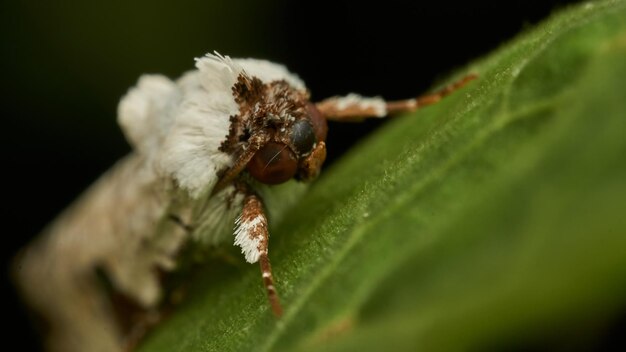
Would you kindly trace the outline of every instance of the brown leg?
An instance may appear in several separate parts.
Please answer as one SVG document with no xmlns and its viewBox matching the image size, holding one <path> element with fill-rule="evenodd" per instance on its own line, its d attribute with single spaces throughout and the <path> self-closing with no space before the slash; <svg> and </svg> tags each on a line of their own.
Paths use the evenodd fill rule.
<svg viewBox="0 0 626 352">
<path fill-rule="evenodd" d="M 156 310 L 151 311 L 146 311 L 139 321 L 137 321 L 129 332 L 124 338 L 122 349 L 122 351 L 126 352 L 130 352 L 135 350 L 140 343 L 152 329 L 165 319 L 165 315 L 160 312 Z"/>
<path fill-rule="evenodd" d="M 259 149 L 269 141 L 269 137 L 266 133 L 262 132 L 258 134 L 251 136 L 247 147 L 234 163 L 221 177 L 212 190 L 213 195 L 217 193 L 232 182 L 246 167 L 248 163 Z"/>
<path fill-rule="evenodd" d="M 279 317 L 283 315 L 283 310 L 277 293 L 274 284 L 271 267 L 268 255 L 266 254 L 260 257 L 259 261 L 264 285 L 266 289 L 271 308 L 275 316 Z"/>
<path fill-rule="evenodd" d="M 471 81 L 478 77 L 476 74 L 469 74 L 461 79 L 433 93 L 427 94 L 416 98 L 396 101 L 386 101 L 379 97 L 364 97 L 354 94 L 350 94 L 344 97 L 332 97 L 316 104 L 317 109 L 329 120 L 344 122 L 348 122 L 359 121 L 366 118 L 382 117 L 405 112 L 411 112 L 425 106 L 435 104 L 446 96 L 459 89 Z"/>
<path fill-rule="evenodd" d="M 275 287 L 270 262 L 268 255 L 268 246 L 269 236 L 266 216 L 263 209 L 262 201 L 260 197 L 246 189 L 246 195 L 243 202 L 243 208 L 241 216 L 236 220 L 235 240 L 235 244 L 241 246 L 243 252 L 247 261 L 251 263 L 259 262 L 262 275 L 263 281 L 273 313 L 279 318 L 282 314 L 282 308 Z"/>
<path fill-rule="evenodd" d="M 397 101 L 391 101 L 387 102 L 387 113 L 391 115 L 404 112 L 409 112 L 414 111 L 422 107 L 434 104 L 455 91 L 461 88 L 471 81 L 477 78 L 477 74 L 469 74 L 457 81 L 433 93 L 423 95 L 414 99 L 410 99 Z"/>
</svg>

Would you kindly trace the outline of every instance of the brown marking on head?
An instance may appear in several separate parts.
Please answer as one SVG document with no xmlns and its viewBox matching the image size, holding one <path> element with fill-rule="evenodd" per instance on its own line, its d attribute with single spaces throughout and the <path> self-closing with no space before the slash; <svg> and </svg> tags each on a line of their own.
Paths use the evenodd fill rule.
<svg viewBox="0 0 626 352">
<path fill-rule="evenodd" d="M 232 93 L 235 100 L 239 106 L 239 113 L 230 117 L 230 122 L 229 133 L 226 138 L 222 143 L 219 150 L 229 154 L 236 153 L 240 148 L 241 144 L 246 142 L 251 135 L 249 119 L 252 114 L 250 110 L 254 108 L 255 104 L 261 100 L 265 93 L 266 87 L 261 80 L 255 77 L 249 77 L 246 73 L 241 73 L 238 77 L 236 82 L 232 88 Z"/>
<path fill-rule="evenodd" d="M 244 107 L 253 105 L 264 93 L 266 87 L 262 81 L 256 77 L 251 77 L 244 73 L 240 73 L 238 77 L 236 82 L 232 88 L 233 95 L 236 101 L 239 105 Z"/>
</svg>

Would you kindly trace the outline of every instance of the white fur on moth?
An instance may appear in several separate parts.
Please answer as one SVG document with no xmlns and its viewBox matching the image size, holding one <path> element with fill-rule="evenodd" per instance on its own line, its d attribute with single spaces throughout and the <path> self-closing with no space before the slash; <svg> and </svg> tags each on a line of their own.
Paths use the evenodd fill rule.
<svg viewBox="0 0 626 352">
<path fill-rule="evenodd" d="M 213 245 L 226 240 L 233 234 L 233 224 L 241 209 L 242 196 L 230 185 L 209 198 L 210 193 L 218 178 L 218 172 L 232 165 L 234 157 L 219 150 L 220 145 L 229 133 L 230 117 L 238 113 L 238 107 L 233 97 L 232 88 L 242 71 L 266 82 L 285 80 L 296 89 L 304 91 L 305 87 L 301 80 L 280 65 L 260 60 L 247 59 L 233 60 L 227 57 L 210 54 L 196 61 L 197 68 L 174 82 L 162 75 L 144 75 L 120 102 L 118 117 L 121 126 L 134 151 L 105 174 L 50 226 L 40 238 L 20 255 L 16 264 L 19 283 L 27 301 L 52 326 L 46 344 L 51 350 L 76 351 L 119 351 L 122 338 L 110 305 L 102 295 L 95 273 L 96 268 L 105 271 L 116 290 L 147 308 L 153 307 L 162 295 L 155 267 L 170 271 L 174 266 L 174 257 L 188 235 L 182 227 L 168 219 L 169 212 L 178 214 L 185 220 L 192 221 L 195 216 L 203 220 L 191 234 L 200 242 Z M 237 241 L 250 263 L 259 259 L 254 241 L 244 238 L 246 224 L 239 224 Z M 208 198 L 208 202 L 197 201 Z"/>
<path fill-rule="evenodd" d="M 119 351 L 125 348 L 125 340 L 132 331 L 124 331 L 117 321 L 113 304 L 103 289 L 96 272 L 104 273 L 115 291 L 147 310 L 154 308 L 162 294 L 155 268 L 167 271 L 175 268 L 176 253 L 189 238 L 205 245 L 214 245 L 230 239 L 241 248 L 246 260 L 251 263 L 260 262 L 263 279 L 273 311 L 279 316 L 281 311 L 274 285 L 268 257 L 268 227 L 261 196 L 271 195 L 271 188 L 260 184 L 278 184 L 294 177 L 305 182 L 316 177 L 325 158 L 326 119 L 345 121 L 413 110 L 437 100 L 466 83 L 467 78 L 436 93 L 422 98 L 392 102 L 351 94 L 345 97 L 333 97 L 313 105 L 303 82 L 281 65 L 256 59 L 232 59 L 215 53 L 196 60 L 196 69 L 173 81 L 161 75 L 144 75 L 119 103 L 118 120 L 133 149 L 131 154 L 119 162 L 92 186 L 16 259 L 16 277 L 26 301 L 48 323 L 47 348 L 56 351 Z"/>
</svg>

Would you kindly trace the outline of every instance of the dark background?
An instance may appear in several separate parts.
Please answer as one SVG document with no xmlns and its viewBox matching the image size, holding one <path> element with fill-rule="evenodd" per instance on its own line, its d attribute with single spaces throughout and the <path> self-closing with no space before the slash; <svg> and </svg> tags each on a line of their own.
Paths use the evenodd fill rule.
<svg viewBox="0 0 626 352">
<path fill-rule="evenodd" d="M 572 1 L 476 1 L 457 4 L 441 1 L 404 2 L 387 0 L 376 5 L 346 1 L 321 2 L 287 1 L 178 1 L 165 5 L 151 1 L 74 2 L 26 1 L 0 5 L 1 62 L 4 76 L 1 83 L 4 115 L 2 129 L 2 170 L 4 195 L 2 263 L 6 274 L 12 256 L 113 163 L 128 152 L 129 148 L 115 122 L 117 102 L 142 73 L 163 73 L 173 78 L 193 67 L 193 58 L 213 50 L 232 57 L 255 57 L 283 63 L 306 82 L 315 100 L 352 91 L 394 99 L 404 98 L 421 93 L 452 70 L 488 53 L 510 38 Z M 5 275 L 2 288 L 10 297 L 3 300 L 5 319 L 11 323 L 4 346 L 20 346 L 19 350 L 36 350 L 38 345 L 17 297 Z M 384 122 L 370 121 L 363 124 L 331 125 L 328 139 L 329 157 L 331 163 L 359 138 Z"/>
</svg>

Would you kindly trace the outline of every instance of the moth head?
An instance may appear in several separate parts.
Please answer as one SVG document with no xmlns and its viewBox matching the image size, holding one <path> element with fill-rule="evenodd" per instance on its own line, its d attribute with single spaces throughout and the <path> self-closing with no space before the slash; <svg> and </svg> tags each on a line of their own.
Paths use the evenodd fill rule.
<svg viewBox="0 0 626 352">
<path fill-rule="evenodd" d="M 308 181 L 316 178 L 326 157 L 325 141 L 327 132 L 327 126 L 326 119 L 308 99 L 303 106 L 296 110 L 294 114 L 282 119 L 274 119 L 266 117 L 265 133 L 269 135 L 268 141 L 263 144 L 249 161 L 246 168 L 250 175 L 260 182 L 267 184 L 277 184 L 285 182 L 293 178 L 304 181 Z"/>
<path fill-rule="evenodd" d="M 228 169 L 224 171 L 219 182 L 214 188 L 214 192 L 220 189 L 233 180 L 244 170 L 255 179 L 264 184 L 280 184 L 293 178 L 303 181 L 308 181 L 316 178 L 326 157 L 325 141 L 327 133 L 326 118 L 309 99 L 308 91 L 283 79 L 263 81 L 257 77 L 241 73 L 232 89 L 234 100 L 239 106 L 239 114 L 231 116 L 229 132 L 219 150 L 234 156 L 234 164 Z"/>
</svg>

